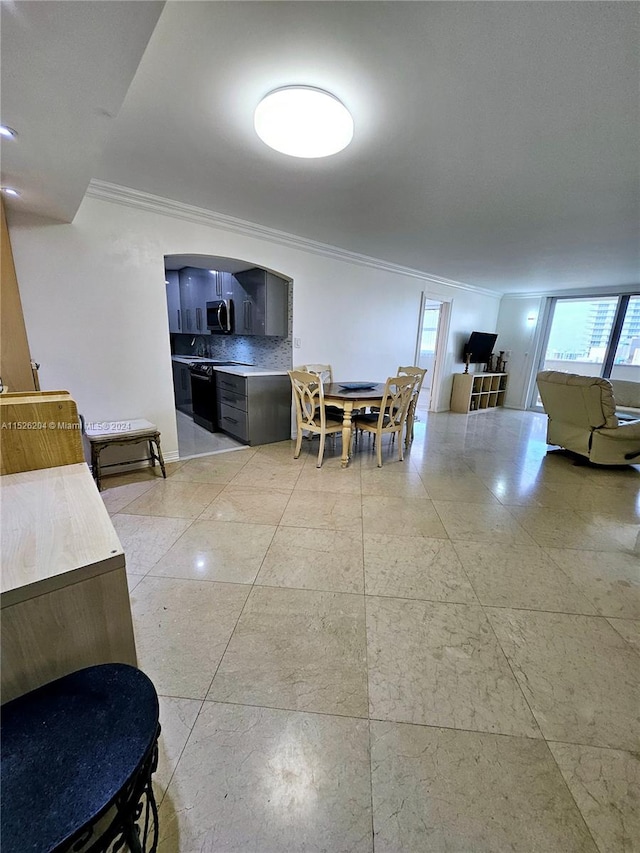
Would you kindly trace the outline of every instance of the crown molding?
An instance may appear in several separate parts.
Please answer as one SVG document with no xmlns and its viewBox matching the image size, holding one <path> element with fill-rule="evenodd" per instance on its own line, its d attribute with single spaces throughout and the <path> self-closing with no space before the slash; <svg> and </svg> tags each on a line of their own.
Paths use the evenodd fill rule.
<svg viewBox="0 0 640 853">
<path fill-rule="evenodd" d="M 196 223 L 219 228 L 295 249 L 361 266 L 377 269 L 460 290 L 477 293 L 499 299 L 503 297 L 501 293 L 465 283 L 440 277 L 415 269 L 354 252 L 220 213 L 92 178 L 85 196 Z"/>
<path fill-rule="evenodd" d="M 527 300 L 545 298 L 582 298 L 625 295 L 640 295 L 640 284 L 626 284 L 622 285 L 584 286 L 578 287 L 558 288 L 540 291 L 518 292 L 508 292 L 501 295 L 506 299 Z"/>
</svg>

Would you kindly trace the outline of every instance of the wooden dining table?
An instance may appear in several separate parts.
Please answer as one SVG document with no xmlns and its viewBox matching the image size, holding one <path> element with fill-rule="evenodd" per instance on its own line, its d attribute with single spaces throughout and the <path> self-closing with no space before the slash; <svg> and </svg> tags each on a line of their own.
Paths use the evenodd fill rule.
<svg viewBox="0 0 640 853">
<path fill-rule="evenodd" d="M 353 411 L 372 406 L 380 406 L 384 397 L 385 383 L 371 383 L 355 382 L 333 383 L 324 386 L 324 400 L 326 405 L 337 407 L 343 410 L 342 445 L 342 454 L 341 463 L 343 468 L 348 467 L 351 442 L 352 418 Z M 348 387 L 355 385 L 368 385 L 371 387 L 354 389 Z"/>
</svg>

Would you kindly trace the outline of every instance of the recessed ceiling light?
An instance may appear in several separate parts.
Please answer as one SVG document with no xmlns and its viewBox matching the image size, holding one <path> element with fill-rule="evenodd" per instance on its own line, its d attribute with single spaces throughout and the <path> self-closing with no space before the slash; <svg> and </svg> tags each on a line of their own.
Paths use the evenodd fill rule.
<svg viewBox="0 0 640 853">
<path fill-rule="evenodd" d="M 12 139 L 17 137 L 17 132 L 11 128 L 5 125 L 0 125 L 0 136 L 7 138 L 12 138 Z"/>
<path fill-rule="evenodd" d="M 8 195 L 14 197 L 18 197 L 22 194 L 19 191 L 11 187 L 2 187 L 1 189 L 3 194 Z"/>
<path fill-rule="evenodd" d="M 352 140 L 354 129 L 353 119 L 344 105 L 334 96 L 324 90 L 305 86 L 290 86 L 270 92 L 259 104 L 255 111 L 254 126 L 257 134 L 267 145 L 282 153 L 301 158 L 315 158 L 329 156 L 345 148 Z"/>
</svg>

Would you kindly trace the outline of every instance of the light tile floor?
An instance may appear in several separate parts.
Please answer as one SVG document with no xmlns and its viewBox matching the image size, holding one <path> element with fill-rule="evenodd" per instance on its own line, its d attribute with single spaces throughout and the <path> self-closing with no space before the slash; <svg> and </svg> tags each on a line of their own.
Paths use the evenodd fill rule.
<svg viewBox="0 0 640 853">
<path fill-rule="evenodd" d="M 238 448 L 241 444 L 224 433 L 218 432 L 212 433 L 194 422 L 192 416 L 176 409 L 176 418 L 180 459 L 218 452 L 222 450 Z"/>
<path fill-rule="evenodd" d="M 345 471 L 329 441 L 322 470 L 315 467 L 317 441 L 304 442 L 302 458 L 294 461 L 290 442 L 171 463 L 166 483 L 150 470 L 107 478 L 103 495 L 126 552 L 139 660 L 161 695 L 161 761 L 154 780 L 160 801 L 161 853 L 274 853 L 312 851 L 384 853 L 537 851 L 541 853 L 640 852 L 640 467 L 605 469 L 579 465 L 563 452 L 546 453 L 544 415 L 499 409 L 474 415 L 423 414 L 404 463 L 386 445 L 384 467 L 377 469 L 372 447 L 365 438 Z"/>
</svg>

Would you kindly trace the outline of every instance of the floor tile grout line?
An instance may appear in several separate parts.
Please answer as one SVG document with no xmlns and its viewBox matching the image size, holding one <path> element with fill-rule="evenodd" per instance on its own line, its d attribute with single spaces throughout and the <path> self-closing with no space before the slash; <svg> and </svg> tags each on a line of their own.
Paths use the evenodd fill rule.
<svg viewBox="0 0 640 853">
<path fill-rule="evenodd" d="M 480 601 L 481 606 L 493 610 L 515 610 L 519 612 L 544 613 L 552 615 L 568 616 L 571 617 L 576 616 L 588 618 L 597 618 L 608 619 L 606 615 L 599 613 L 585 613 L 580 611 L 566 610 L 551 610 L 544 608 L 528 607 L 505 604 L 491 604 Z"/>
<path fill-rule="evenodd" d="M 238 586 L 245 586 L 249 587 L 248 591 L 239 614 L 235 621 L 226 644 L 218 662 L 214 669 L 214 671 L 208 686 L 205 692 L 205 700 L 208 695 L 212 687 L 216 675 L 221 665 L 235 632 L 241 617 L 244 611 L 253 588 L 253 584 L 242 585 L 238 584 Z"/>
<path fill-rule="evenodd" d="M 628 617 L 619 617 L 605 616 L 606 621 L 610 624 L 612 628 L 625 642 L 634 652 L 640 656 L 640 645 L 636 645 L 626 637 L 622 635 L 616 626 L 610 621 L 613 619 L 625 619 Z M 631 619 L 627 621 L 640 622 L 640 620 L 635 619 Z"/>
<path fill-rule="evenodd" d="M 322 587 L 296 586 L 261 582 L 258 578 L 260 568 L 254 581 L 246 582 L 213 578 L 189 577 L 182 575 L 159 574 L 152 572 L 157 563 L 144 574 L 135 571 L 130 574 L 142 578 L 151 577 L 201 583 L 212 583 L 236 586 L 255 586 L 260 588 L 290 590 L 302 592 L 319 592 L 339 595 L 356 596 L 414 602 L 418 603 L 422 602 L 431 604 L 487 608 L 491 610 L 513 610 L 526 613 L 542 613 L 561 616 L 574 616 L 595 619 L 626 619 L 633 622 L 640 621 L 631 617 L 624 617 L 602 614 L 583 613 L 575 611 L 547 610 L 542 608 L 526 607 L 510 605 L 499 605 L 487 604 L 479 600 L 473 602 L 460 600 L 419 597 L 386 593 L 373 593 Z M 636 651 L 632 644 L 616 631 L 621 638 Z M 273 543 L 278 527 L 269 546 Z M 323 528 L 308 528 L 313 529 L 326 530 Z"/>
<path fill-rule="evenodd" d="M 279 525 L 276 525 L 274 529 L 269 545 L 265 551 L 261 564 L 252 582 L 249 586 L 250 587 L 242 607 L 233 627 L 219 661 L 215 669 L 205 695 L 205 700 L 211 690 L 217 673 L 222 663 L 241 618 L 244 612 L 252 592 L 256 585 L 255 582 L 266 557 L 266 555 L 276 535 Z M 290 496 L 287 502 L 287 506 L 292 497 Z"/>
<path fill-rule="evenodd" d="M 212 704 L 265 709 L 278 712 L 325 717 L 336 717 L 361 722 L 373 722 L 430 729 L 441 729 L 446 731 L 480 735 L 487 735 L 491 737 L 506 738 L 531 742 L 542 742 L 577 747 L 623 753 L 635 756 L 634 750 L 623 746 L 614 746 L 590 743 L 582 741 L 574 741 L 560 740 L 556 738 L 534 737 L 529 735 L 445 725 L 433 723 L 424 723 L 373 716 L 360 716 L 332 711 L 312 710 L 247 702 L 234 701 L 223 699 L 193 697 L 159 693 L 160 698 L 185 700 L 199 702 L 203 705 Z"/>
<path fill-rule="evenodd" d="M 208 698 L 206 697 L 202 700 L 194 700 L 201 701 L 205 704 L 213 704 L 226 705 L 236 707 L 258 708 L 281 713 L 286 713 L 306 715 L 313 715 L 323 717 L 336 717 L 340 719 L 349 719 L 364 723 L 368 722 L 368 716 L 359 716 L 352 714 L 343 713 L 333 710 L 329 711 L 313 710 L 298 708 L 291 708 L 275 705 L 266 705 L 258 703 L 234 701 L 224 699 Z"/>
<path fill-rule="evenodd" d="M 513 679 L 519 690 L 537 728 L 540 732 L 542 739 L 546 741 L 541 724 L 533 708 L 527 698 L 520 680 L 519 680 L 509 657 L 504 649 L 499 637 L 491 620 L 486 613 L 485 608 L 481 605 L 484 616 L 493 634 L 498 647 L 505 660 Z"/>
<path fill-rule="evenodd" d="M 422 601 L 439 604 L 451 604 L 483 607 L 499 610 L 515 610 L 524 612 L 553 614 L 571 616 L 582 616 L 594 618 L 615 619 L 619 618 L 640 621 L 631 616 L 624 616 L 608 613 L 586 613 L 576 610 L 562 610 L 511 604 L 495 604 L 484 601 L 479 597 L 474 584 L 464 568 L 464 564 L 460 561 L 464 572 L 477 598 L 474 602 L 460 600 L 404 595 L 397 593 L 375 593 L 366 591 L 366 571 L 363 580 L 366 596 L 413 601 Z M 236 585 L 249 585 L 238 581 L 168 574 L 158 574 L 153 571 L 159 563 L 190 529 L 197 519 L 182 519 L 178 517 L 170 517 L 177 519 L 191 522 L 186 528 L 153 565 L 144 571 L 131 572 L 132 575 L 172 578 L 178 580 L 192 580 L 213 583 L 226 583 Z M 302 591 L 313 591 L 346 594 L 362 594 L 357 591 L 341 590 L 319 587 L 294 586 L 271 583 L 260 583 L 257 578 L 249 583 L 261 586 L 280 589 L 296 589 Z M 267 527 L 275 527 L 275 532 L 266 550 L 268 551 L 279 528 L 293 529 L 285 525 L 238 521 L 227 521 L 221 522 L 211 519 L 214 523 L 245 524 L 249 523 Z M 299 528 L 304 529 L 332 531 L 336 528 Z M 139 517 L 159 519 L 169 517 L 159 516 L 141 516 Z M 463 540 L 450 540 L 455 549 L 455 543 Z M 406 538 L 433 538 L 431 537 L 402 537 Z M 593 603 L 585 595 L 585 599 L 595 607 Z M 266 551 L 261 564 L 261 569 L 266 557 Z M 562 572 L 570 582 L 571 578 Z M 621 638 L 627 642 L 626 637 Z"/>
<path fill-rule="evenodd" d="M 456 540 L 450 540 L 453 549 L 459 562 L 463 572 L 473 591 L 479 604 L 482 604 L 481 600 L 475 585 L 471 577 L 467 571 L 465 567 L 464 562 L 459 554 L 455 544 Z"/>
<path fill-rule="evenodd" d="M 200 701 L 200 706 L 192 724 L 184 744 L 181 749 L 163 793 L 161 800 L 157 805 L 159 809 L 167 794 L 172 780 L 178 768 L 178 766 L 191 737 L 196 724 L 204 707 L 204 700 L 189 700 L 192 701 Z M 187 698 L 185 697 L 170 697 L 159 694 L 161 698 Z"/>
<path fill-rule="evenodd" d="M 557 761 L 555 756 L 549 745 L 549 742 L 545 739 L 544 741 L 546 749 L 561 778 L 565 788 L 571 800 L 572 800 L 585 828 L 588 835 L 592 839 L 595 851 L 600 851 L 601 849 L 595 837 L 591 831 L 591 829 L 579 804 L 576 799 L 561 768 Z"/>
<path fill-rule="evenodd" d="M 370 676 L 370 671 L 368 655 L 367 603 L 366 586 L 366 556 L 364 522 L 364 496 L 362 490 L 362 466 L 360 466 L 360 512 L 361 526 L 362 554 L 362 590 L 364 625 L 364 661 L 366 684 L 366 698 L 368 742 L 369 782 L 370 828 L 372 853 L 375 849 L 374 801 L 373 796 L 372 736 L 371 727 Z"/>
</svg>

